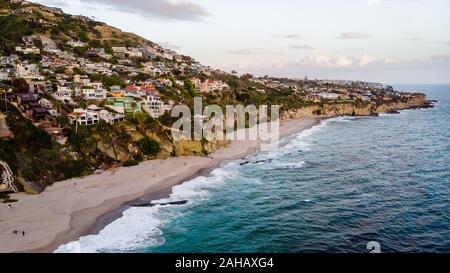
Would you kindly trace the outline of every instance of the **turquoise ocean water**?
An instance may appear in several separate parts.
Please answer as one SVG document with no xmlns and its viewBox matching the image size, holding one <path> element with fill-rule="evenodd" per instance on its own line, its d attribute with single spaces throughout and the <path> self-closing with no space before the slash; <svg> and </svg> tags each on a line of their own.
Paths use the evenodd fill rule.
<svg viewBox="0 0 450 273">
<path fill-rule="evenodd" d="M 402 111 L 400 115 L 382 115 L 378 117 L 342 117 L 323 121 L 320 125 L 282 140 L 280 149 L 252 155 L 244 160 L 225 162 L 207 177 L 199 177 L 174 188 L 170 200 L 189 200 L 187 205 L 127 209 L 122 218 L 116 220 L 98 234 L 81 238 L 77 241 L 60 247 L 57 251 L 66 252 L 293 252 L 367 252 L 366 247 L 369 241 L 379 241 L 382 252 L 450 252 L 450 85 L 445 85 L 395 86 L 399 90 L 425 92 L 429 99 L 438 100 L 436 107 L 432 109 Z"/>
</svg>

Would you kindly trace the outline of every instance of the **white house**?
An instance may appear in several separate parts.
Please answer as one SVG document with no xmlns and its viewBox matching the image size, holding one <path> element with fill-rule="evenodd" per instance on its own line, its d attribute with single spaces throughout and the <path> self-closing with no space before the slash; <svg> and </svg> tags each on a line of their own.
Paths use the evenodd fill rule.
<svg viewBox="0 0 450 273">
<path fill-rule="evenodd" d="M 112 51 L 115 53 L 125 53 L 127 52 L 127 48 L 125 47 L 112 47 Z"/>
<path fill-rule="evenodd" d="M 143 53 L 137 48 L 128 48 L 130 49 L 126 51 L 126 55 L 128 55 L 128 57 L 133 58 L 141 58 L 143 57 Z"/>
<path fill-rule="evenodd" d="M 323 93 L 319 93 L 319 95 L 321 98 L 328 99 L 337 99 L 339 98 L 339 94 L 334 93 L 322 92 Z"/>
<path fill-rule="evenodd" d="M 81 90 L 86 100 L 105 100 L 107 96 L 107 90 L 105 89 L 99 89 L 85 88 Z"/>
<path fill-rule="evenodd" d="M 82 84 L 82 85 L 86 86 L 90 84 L 90 78 L 89 80 L 88 76 L 84 75 L 74 75 L 73 82 L 74 80 L 74 83 Z"/>
<path fill-rule="evenodd" d="M 70 87 L 59 85 L 57 86 L 57 90 L 53 95 L 53 97 L 57 100 L 67 103 L 71 103 L 72 104 L 74 102 L 72 98 L 72 93 L 74 92 Z"/>
<path fill-rule="evenodd" d="M 98 112 L 81 109 L 75 109 L 74 112 L 69 114 L 69 118 L 71 118 L 72 122 L 75 121 L 80 125 L 84 125 L 86 126 L 96 124 L 100 121 L 100 115 Z"/>
<path fill-rule="evenodd" d="M 16 46 L 15 49 L 16 52 L 20 52 L 24 54 L 38 54 L 40 53 L 40 49 L 34 46 L 30 47 L 28 47 Z"/>
<path fill-rule="evenodd" d="M 9 81 L 11 79 L 10 74 L 6 69 L 0 68 L 0 81 Z"/>
<path fill-rule="evenodd" d="M 100 110 L 99 115 L 100 115 L 100 119 L 103 120 L 108 123 L 113 124 L 116 122 L 119 122 L 123 120 L 124 119 L 124 115 L 120 114 L 114 114 L 106 110 Z"/>
<path fill-rule="evenodd" d="M 67 46 L 68 45 L 72 47 L 84 47 L 88 45 L 85 43 L 84 42 L 71 40 L 72 41 L 67 42 Z"/>
<path fill-rule="evenodd" d="M 57 109 L 54 109 L 52 103 L 48 100 L 44 98 L 43 98 L 38 101 L 38 102 L 41 106 L 47 110 L 50 114 L 51 115 L 55 117 L 60 115 L 60 114 Z"/>
<path fill-rule="evenodd" d="M 202 93 L 208 93 L 216 91 L 221 91 L 224 89 L 226 89 L 230 87 L 225 83 L 219 80 L 210 80 L 208 79 L 203 82 L 199 79 L 197 78 L 193 78 L 192 81 L 193 84 L 198 91 Z"/>
<path fill-rule="evenodd" d="M 39 68 L 34 64 L 24 64 L 20 63 L 16 66 L 18 77 L 31 80 L 44 80 L 44 78 L 43 76 L 39 74 Z"/>
<path fill-rule="evenodd" d="M 155 92 L 148 92 L 148 95 L 143 99 L 142 108 L 154 118 L 158 118 L 159 117 L 164 113 L 164 104 L 161 100 L 159 93 Z"/>
</svg>

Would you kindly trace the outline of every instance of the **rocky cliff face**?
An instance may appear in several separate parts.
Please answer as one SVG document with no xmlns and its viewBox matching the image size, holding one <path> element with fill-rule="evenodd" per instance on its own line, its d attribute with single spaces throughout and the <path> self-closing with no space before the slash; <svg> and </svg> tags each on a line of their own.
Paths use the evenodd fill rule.
<svg viewBox="0 0 450 273">
<path fill-rule="evenodd" d="M 431 103 L 426 100 L 426 96 L 423 94 L 415 94 L 405 102 L 399 102 L 385 101 L 381 103 L 368 102 L 363 104 L 347 103 L 317 104 L 294 110 L 288 111 L 282 114 L 282 119 L 321 118 L 327 118 L 339 116 L 371 116 L 383 113 L 394 113 L 398 110 L 416 108 L 425 108 L 432 107 Z"/>
</svg>

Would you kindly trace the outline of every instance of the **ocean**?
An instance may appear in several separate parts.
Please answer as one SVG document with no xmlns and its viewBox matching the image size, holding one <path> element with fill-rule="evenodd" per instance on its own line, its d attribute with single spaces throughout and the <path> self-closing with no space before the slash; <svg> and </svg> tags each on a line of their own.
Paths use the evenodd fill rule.
<svg viewBox="0 0 450 273">
<path fill-rule="evenodd" d="M 428 99 L 439 101 L 433 109 L 407 110 L 395 115 L 382 115 L 378 117 L 342 117 L 325 120 L 315 127 L 281 140 L 281 147 L 275 150 L 253 154 L 242 160 L 225 162 L 206 177 L 198 177 L 173 188 L 173 194 L 166 201 L 188 200 L 188 204 L 126 209 L 123 216 L 105 227 L 99 234 L 82 237 L 77 241 L 59 247 L 57 252 L 144 252 L 148 253 L 185 252 L 260 252 L 267 253 L 368 252 L 367 244 L 372 241 L 379 242 L 382 252 L 450 252 L 450 85 L 395 86 L 398 90 L 426 92 Z"/>
</svg>

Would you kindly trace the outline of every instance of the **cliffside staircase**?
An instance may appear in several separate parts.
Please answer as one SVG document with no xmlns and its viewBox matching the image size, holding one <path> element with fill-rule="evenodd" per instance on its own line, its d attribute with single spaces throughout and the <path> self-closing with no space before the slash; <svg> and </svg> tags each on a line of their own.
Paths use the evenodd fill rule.
<svg viewBox="0 0 450 273">
<path fill-rule="evenodd" d="M 0 165 L 1 177 L 0 188 L 0 192 L 7 192 L 11 191 L 14 192 L 18 192 L 18 190 L 16 186 L 15 186 L 13 182 L 14 182 L 13 174 L 9 166 L 6 162 L 0 160 Z"/>
</svg>

